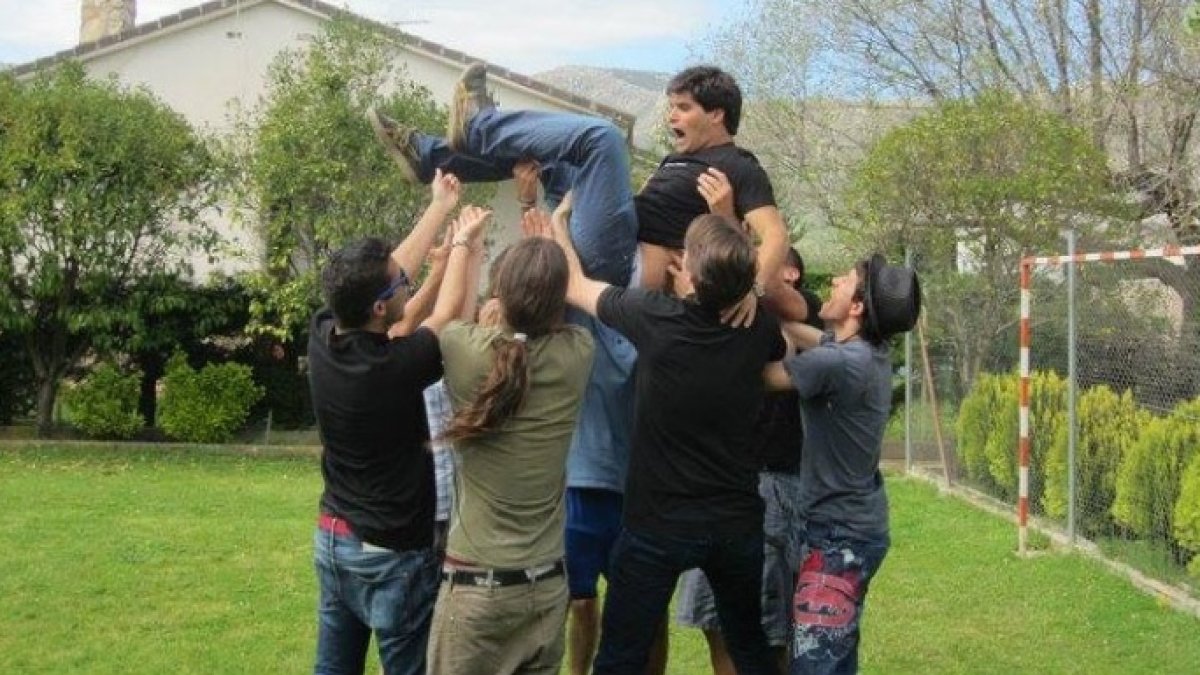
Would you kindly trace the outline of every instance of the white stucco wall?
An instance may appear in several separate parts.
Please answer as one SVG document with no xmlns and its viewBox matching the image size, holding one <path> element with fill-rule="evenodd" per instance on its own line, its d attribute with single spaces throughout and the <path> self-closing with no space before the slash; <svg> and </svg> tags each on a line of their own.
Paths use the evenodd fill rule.
<svg viewBox="0 0 1200 675">
<path fill-rule="evenodd" d="M 116 76 L 122 83 L 145 86 L 205 134 L 221 134 L 231 130 L 231 112 L 239 105 L 252 107 L 264 92 L 268 67 L 280 50 L 304 45 L 306 38 L 320 32 L 327 18 L 305 7 L 284 2 L 268 1 L 190 20 L 157 31 L 150 35 L 129 39 L 85 57 L 85 68 L 95 77 Z M 224 254 L 213 264 L 202 256 L 192 261 L 197 277 L 203 280 L 215 272 L 233 272 L 257 266 L 262 251 L 256 236 L 224 215 L 213 214 L 212 222 L 229 242 L 228 251 L 242 251 L 242 255 Z M 463 65 L 438 56 L 406 50 L 401 60 L 410 79 L 428 88 L 437 100 L 448 101 Z M 496 79 L 491 82 L 498 100 L 504 107 L 572 111 L 569 105 Z M 519 214 L 511 181 L 501 185 L 492 204 L 497 222 L 515 232 Z M 504 240 L 505 232 L 499 232 L 496 240 Z"/>
</svg>

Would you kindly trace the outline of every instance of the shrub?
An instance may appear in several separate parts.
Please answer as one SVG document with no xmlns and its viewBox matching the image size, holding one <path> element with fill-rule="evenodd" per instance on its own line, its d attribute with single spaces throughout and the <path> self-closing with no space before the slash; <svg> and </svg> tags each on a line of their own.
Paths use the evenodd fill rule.
<svg viewBox="0 0 1200 675">
<path fill-rule="evenodd" d="M 1149 413 L 1139 408 L 1128 389 L 1120 396 L 1107 386 L 1101 385 L 1086 390 L 1079 397 L 1077 407 L 1078 435 L 1076 453 L 1077 505 L 1077 526 L 1088 537 L 1112 532 L 1111 508 L 1116 494 L 1117 473 L 1122 460 L 1150 420 Z M 1046 483 L 1042 501 L 1047 514 L 1064 519 L 1068 510 L 1068 425 L 1060 424 L 1045 460 Z"/>
<path fill-rule="evenodd" d="M 985 447 L 1000 419 L 999 412 L 1003 395 L 1004 382 L 1009 376 L 984 373 L 977 376 L 968 395 L 961 402 L 956 423 L 957 453 L 963 470 L 969 480 L 982 488 L 994 491 L 996 486 L 988 467 Z"/>
<path fill-rule="evenodd" d="M 1200 452 L 1194 452 L 1193 457 L 1182 476 L 1178 500 L 1175 505 L 1173 531 L 1176 542 L 1181 548 L 1196 554 L 1200 554 Z M 1196 555 L 1189 568 L 1195 574 L 1200 575 L 1200 555 Z"/>
<path fill-rule="evenodd" d="M 141 373 L 137 372 L 125 375 L 111 364 L 102 363 L 91 372 L 86 379 L 66 391 L 63 398 L 64 412 L 67 421 L 90 437 L 110 439 L 129 439 L 144 427 L 144 422 L 138 410 Z"/>
<path fill-rule="evenodd" d="M 239 363 L 208 364 L 198 371 L 190 367 L 182 354 L 177 354 L 169 361 L 163 383 L 164 390 L 158 411 L 159 426 L 170 437 L 187 442 L 216 443 L 228 441 L 245 422 L 251 407 L 264 393 L 253 381 L 250 367 Z"/>
<path fill-rule="evenodd" d="M 998 496 L 1009 501 L 1015 500 L 1018 492 L 1018 451 L 1019 429 L 1018 387 L 1019 379 L 1016 375 L 1009 374 L 1000 377 L 997 387 L 992 426 L 983 449 L 984 458 L 988 473 L 996 487 Z"/>
<path fill-rule="evenodd" d="M 1179 500 L 1182 476 L 1193 456 L 1200 454 L 1200 398 L 1179 404 L 1168 417 L 1153 419 L 1145 428 L 1122 461 L 1118 470 L 1115 500 L 1111 511 L 1117 520 L 1138 535 L 1166 542 L 1172 542 L 1174 513 Z"/>
<path fill-rule="evenodd" d="M 969 477 L 1000 498 L 1012 501 L 1018 496 L 1019 462 L 1018 452 L 1019 428 L 1018 388 L 1019 378 L 1016 374 L 984 374 L 977 377 L 971 392 L 961 405 L 957 426 L 960 454 Z M 1043 459 L 1058 429 L 1064 421 L 1066 382 L 1053 371 L 1033 373 L 1031 377 L 1030 418 L 1031 429 L 1030 504 L 1039 506 L 1045 468 Z"/>
</svg>

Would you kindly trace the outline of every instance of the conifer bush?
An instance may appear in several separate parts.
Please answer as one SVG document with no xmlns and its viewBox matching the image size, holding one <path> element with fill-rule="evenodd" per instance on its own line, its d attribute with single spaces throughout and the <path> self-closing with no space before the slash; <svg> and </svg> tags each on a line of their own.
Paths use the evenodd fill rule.
<svg viewBox="0 0 1200 675">
<path fill-rule="evenodd" d="M 1117 473 L 1122 460 L 1150 420 L 1149 413 L 1139 408 L 1128 389 L 1119 395 L 1106 385 L 1098 385 L 1084 391 L 1079 397 L 1077 407 L 1076 488 L 1079 501 L 1077 505 L 1077 524 L 1081 532 L 1088 537 L 1112 533 L 1114 527 L 1111 511 L 1116 491 Z M 1046 514 L 1058 518 L 1065 518 L 1068 510 L 1069 469 L 1068 462 L 1068 425 L 1058 424 L 1054 440 L 1045 458 L 1045 483 L 1042 501 Z"/>
<path fill-rule="evenodd" d="M 1123 458 L 1118 471 L 1115 497 L 1112 512 L 1117 521 L 1137 535 L 1172 544 L 1173 526 L 1185 470 L 1200 452 L 1200 398 L 1179 404 L 1167 417 L 1152 419 Z"/>
</svg>

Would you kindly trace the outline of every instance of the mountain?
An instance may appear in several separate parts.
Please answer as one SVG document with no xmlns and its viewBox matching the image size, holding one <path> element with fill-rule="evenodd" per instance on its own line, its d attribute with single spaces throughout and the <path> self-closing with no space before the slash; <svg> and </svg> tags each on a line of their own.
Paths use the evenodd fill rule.
<svg viewBox="0 0 1200 675">
<path fill-rule="evenodd" d="M 635 115 L 637 119 L 634 130 L 634 145 L 640 148 L 652 148 L 661 127 L 666 98 L 664 92 L 671 75 L 667 73 L 626 69 L 604 68 L 585 66 L 564 66 L 533 75 L 536 79 Z"/>
</svg>

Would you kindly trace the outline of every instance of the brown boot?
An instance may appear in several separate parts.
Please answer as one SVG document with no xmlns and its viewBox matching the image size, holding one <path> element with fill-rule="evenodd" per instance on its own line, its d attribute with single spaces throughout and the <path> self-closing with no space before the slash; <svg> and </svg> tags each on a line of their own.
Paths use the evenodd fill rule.
<svg viewBox="0 0 1200 675">
<path fill-rule="evenodd" d="M 467 67 L 456 84 L 453 99 L 450 107 L 447 139 L 450 148 L 460 153 L 466 145 L 467 127 L 472 118 L 482 110 L 496 105 L 492 96 L 487 90 L 487 76 L 485 63 L 474 63 Z"/>
<path fill-rule="evenodd" d="M 377 138 L 387 153 L 395 162 L 406 180 L 418 184 L 422 182 L 420 178 L 420 156 L 413 142 L 413 136 L 417 133 L 414 128 L 404 125 L 372 107 L 367 114 L 368 119 Z"/>
</svg>

